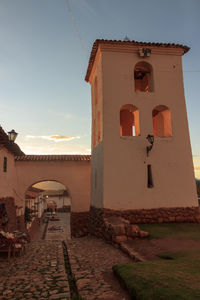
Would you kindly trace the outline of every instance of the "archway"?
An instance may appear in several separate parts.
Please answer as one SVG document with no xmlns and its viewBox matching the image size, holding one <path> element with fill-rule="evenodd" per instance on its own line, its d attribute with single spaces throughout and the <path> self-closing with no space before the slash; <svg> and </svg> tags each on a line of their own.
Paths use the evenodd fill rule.
<svg viewBox="0 0 200 300">
<path fill-rule="evenodd" d="M 149 63 L 142 61 L 140 61 L 135 65 L 134 72 L 135 92 L 152 92 L 154 91 L 153 76 L 153 72 L 152 67 Z"/>
<path fill-rule="evenodd" d="M 139 136 L 140 134 L 140 126 L 139 115 L 139 111 L 137 107 L 132 105 L 133 104 L 125 104 L 127 105 L 123 105 L 120 110 L 120 136 Z"/>
<path fill-rule="evenodd" d="M 34 227 L 34 223 L 40 223 L 38 224 L 48 223 L 49 221 L 60 220 L 63 226 L 69 228 L 64 228 L 68 235 L 70 235 L 70 222 L 71 202 L 71 198 L 69 190 L 65 186 L 59 182 L 50 180 L 42 181 L 33 184 L 26 190 L 25 197 L 25 221 L 27 229 L 31 230 L 32 227 Z"/>
<path fill-rule="evenodd" d="M 167 106 L 163 105 L 159 105 L 155 107 L 152 112 L 153 124 L 153 130 L 154 136 L 163 137 L 171 137 L 172 135 L 171 113 L 169 108 Z"/>
</svg>

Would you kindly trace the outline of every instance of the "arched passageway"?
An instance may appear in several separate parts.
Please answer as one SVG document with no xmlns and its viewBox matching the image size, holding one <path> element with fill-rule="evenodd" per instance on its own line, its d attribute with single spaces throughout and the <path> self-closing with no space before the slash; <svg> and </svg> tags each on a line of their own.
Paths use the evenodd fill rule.
<svg viewBox="0 0 200 300">
<path fill-rule="evenodd" d="M 25 207 L 25 196 L 28 189 L 35 184 L 45 181 L 55 181 L 65 186 L 71 200 L 70 207 L 70 215 L 72 235 L 84 227 L 88 221 L 90 206 L 90 163 L 91 155 L 23 155 L 15 158 L 18 187 L 23 207 Z"/>
<path fill-rule="evenodd" d="M 25 223 L 27 230 L 32 229 L 35 222 L 44 223 L 49 223 L 54 222 L 47 228 L 54 228 L 55 232 L 58 226 L 66 235 L 69 239 L 71 236 L 70 222 L 71 200 L 70 193 L 64 185 L 56 181 L 43 181 L 31 185 L 27 190 L 25 194 Z M 41 226 L 37 229 L 41 231 Z M 59 225 L 57 224 L 60 220 Z"/>
</svg>

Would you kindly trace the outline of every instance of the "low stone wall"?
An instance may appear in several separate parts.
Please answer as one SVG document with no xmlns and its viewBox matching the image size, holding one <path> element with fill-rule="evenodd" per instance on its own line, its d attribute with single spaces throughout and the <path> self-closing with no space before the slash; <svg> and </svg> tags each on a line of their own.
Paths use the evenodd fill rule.
<svg viewBox="0 0 200 300">
<path fill-rule="evenodd" d="M 184 207 L 166 208 L 150 209 L 128 210 L 118 211 L 110 209 L 103 209 L 99 208 L 91 207 L 90 214 L 96 218 L 101 220 L 105 217 L 118 216 L 130 221 L 131 224 L 136 224 L 159 223 L 166 223 L 175 222 L 179 223 L 181 222 L 200 223 L 200 207 Z"/>
<path fill-rule="evenodd" d="M 200 223 L 200 207 L 173 208 L 146 209 L 136 210 L 117 211 L 109 209 L 103 209 L 91 207 L 90 211 L 89 228 L 90 233 L 98 237 L 100 237 L 112 242 L 117 243 L 123 242 L 128 239 L 132 239 L 138 237 L 142 238 L 147 236 L 148 234 L 140 229 L 136 224 L 159 223 L 178 223 L 185 222 Z"/>
<path fill-rule="evenodd" d="M 87 212 L 71 212 L 70 218 L 71 228 L 71 235 L 74 237 L 80 237 L 84 236 L 88 234 L 89 214 L 89 211 Z"/>
<path fill-rule="evenodd" d="M 6 211 L 8 216 L 8 223 L 4 226 L 2 227 L 4 230 L 12 232 L 13 231 L 17 229 L 17 225 L 16 210 L 15 201 L 13 197 L 3 197 L 5 198 L 0 198 L 0 204 L 5 204 Z"/>
<path fill-rule="evenodd" d="M 159 223 L 180 223 L 185 222 L 196 223 L 200 223 L 200 207 L 189 207 L 167 208 L 150 209 L 132 210 L 117 211 L 109 209 L 103 209 L 99 208 L 91 207 L 89 212 L 71 212 L 71 232 L 72 236 L 76 237 L 80 237 L 86 235 L 90 233 L 98 237 L 103 238 L 107 240 L 115 243 L 119 243 L 124 241 L 138 237 L 142 238 L 147 236 L 148 234 L 141 230 L 136 224 Z"/>
</svg>

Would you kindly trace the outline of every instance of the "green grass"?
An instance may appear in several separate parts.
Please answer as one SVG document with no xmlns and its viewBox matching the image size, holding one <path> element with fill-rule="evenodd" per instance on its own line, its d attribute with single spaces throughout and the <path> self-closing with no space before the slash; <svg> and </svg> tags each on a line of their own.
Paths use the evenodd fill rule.
<svg viewBox="0 0 200 300">
<path fill-rule="evenodd" d="M 113 271 L 120 279 L 124 286 L 128 289 L 131 299 L 144 300 L 191 300 L 200 299 L 200 251 L 194 251 L 190 250 L 189 239 L 200 240 L 200 224 L 186 223 L 172 223 L 170 224 L 144 224 L 140 225 L 140 228 L 145 231 L 149 232 L 149 239 L 161 239 L 165 238 L 178 239 L 183 239 L 188 240 L 188 250 L 176 252 L 169 252 L 158 254 L 160 260 L 148 261 L 149 262 L 134 263 L 126 265 L 113 266 Z"/>
<path fill-rule="evenodd" d="M 157 239 L 162 238 L 170 238 L 191 239 L 200 239 L 200 224 L 188 223 L 168 223 L 164 224 L 140 224 L 139 227 L 143 230 L 149 232 L 150 236 L 149 237 L 150 239 L 153 238 Z"/>
<path fill-rule="evenodd" d="M 131 299 L 144 300 L 191 300 L 200 299 L 200 253 L 197 251 L 183 251 L 185 252 L 168 253 L 164 253 L 159 256 L 164 259 L 152 261 L 113 266 L 113 271 L 120 279 L 123 285 L 128 289 Z"/>
</svg>

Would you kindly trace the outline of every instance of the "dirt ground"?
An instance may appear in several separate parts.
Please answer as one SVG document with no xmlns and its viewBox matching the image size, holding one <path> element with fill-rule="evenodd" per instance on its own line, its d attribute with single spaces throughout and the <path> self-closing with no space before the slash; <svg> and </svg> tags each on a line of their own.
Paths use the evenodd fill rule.
<svg viewBox="0 0 200 300">
<path fill-rule="evenodd" d="M 159 259 L 157 255 L 161 253 L 168 252 L 174 252 L 186 250 L 200 250 L 200 240 L 190 239 L 184 239 L 168 238 L 164 238 L 162 239 L 138 239 L 131 241 L 126 242 L 126 245 L 131 249 L 133 249 L 138 253 L 143 256 L 146 260 Z"/>
</svg>

